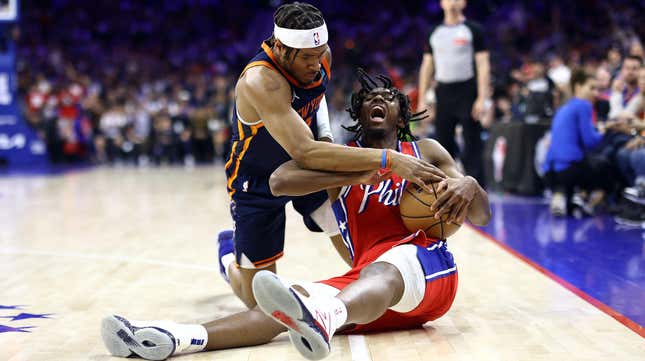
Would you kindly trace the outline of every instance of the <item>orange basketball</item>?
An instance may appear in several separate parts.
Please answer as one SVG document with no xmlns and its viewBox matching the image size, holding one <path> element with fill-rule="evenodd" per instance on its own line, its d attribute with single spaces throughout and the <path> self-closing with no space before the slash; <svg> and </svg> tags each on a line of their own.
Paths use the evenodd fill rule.
<svg viewBox="0 0 645 361">
<path fill-rule="evenodd" d="M 434 218 L 434 212 L 430 208 L 439 195 L 436 190 L 436 184 L 431 184 L 433 192 L 429 193 L 414 184 L 409 184 L 405 189 L 400 201 L 400 209 L 401 217 L 406 228 L 412 232 L 419 230 L 423 230 L 429 238 L 444 239 L 454 234 L 460 228 L 460 224 L 447 223 L 448 214 L 444 214 L 439 220 Z"/>
</svg>

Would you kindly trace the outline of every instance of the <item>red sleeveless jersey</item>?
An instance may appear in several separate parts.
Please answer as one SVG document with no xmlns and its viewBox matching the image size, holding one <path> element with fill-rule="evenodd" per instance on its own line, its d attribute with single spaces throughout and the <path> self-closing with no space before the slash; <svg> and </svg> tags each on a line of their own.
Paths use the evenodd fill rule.
<svg viewBox="0 0 645 361">
<path fill-rule="evenodd" d="M 400 214 L 399 203 L 405 187 L 408 182 L 396 174 L 392 174 L 391 178 L 374 185 L 356 185 L 343 187 L 338 198 L 332 205 L 344 242 L 350 252 L 354 266 L 372 262 L 373 258 L 402 241 L 407 236 L 411 234 L 403 224 Z M 399 142 L 397 150 L 402 153 L 421 158 L 416 142 Z M 362 147 L 360 141 L 348 142 L 348 146 Z"/>
</svg>

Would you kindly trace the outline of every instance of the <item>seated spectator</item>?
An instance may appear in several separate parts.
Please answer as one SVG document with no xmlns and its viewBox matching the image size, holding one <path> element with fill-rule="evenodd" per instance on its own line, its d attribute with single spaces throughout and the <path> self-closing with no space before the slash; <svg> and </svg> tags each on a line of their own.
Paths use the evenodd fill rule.
<svg viewBox="0 0 645 361">
<path fill-rule="evenodd" d="M 611 93 L 611 75 L 607 67 L 603 66 L 599 66 L 596 70 L 595 76 L 598 84 L 598 91 L 599 95 L 594 102 L 594 112 L 597 122 L 606 122 L 608 119 L 610 105 L 609 104 L 609 100 Z"/>
<path fill-rule="evenodd" d="M 624 198 L 641 205 L 645 204 L 645 138 L 639 135 L 635 137 L 631 140 L 618 152 L 616 162 L 623 176 L 632 187 L 627 187 L 623 192 Z M 641 133 L 645 128 L 645 67 L 641 67 L 639 71 L 638 85 L 640 89 L 640 93 L 634 97 L 635 102 L 631 102 L 623 114 L 630 122 L 634 133 Z M 633 203 L 629 203 L 625 206 L 620 208 L 616 219 L 618 223 L 627 224 L 636 223 L 640 224 L 645 221 L 645 211 L 642 206 L 637 206 Z"/>
<path fill-rule="evenodd" d="M 639 91 L 629 102 L 622 113 L 619 114 L 619 118 L 624 119 L 632 124 L 638 132 L 645 130 L 645 66 L 641 66 L 638 72 L 638 78 L 637 82 Z"/>
<path fill-rule="evenodd" d="M 620 150 L 617 157 L 617 163 L 623 175 L 634 186 L 625 188 L 623 192 L 623 200 L 617 210 L 615 219 L 617 223 L 629 226 L 640 226 L 645 224 L 645 138 L 637 135 Z"/>
<path fill-rule="evenodd" d="M 625 111 L 629 108 L 637 107 L 633 103 L 639 100 L 638 73 L 639 69 L 642 67 L 643 61 L 639 56 L 634 55 L 625 56 L 621 70 L 620 76 L 615 79 L 612 85 L 612 90 L 610 98 L 610 107 L 609 118 L 614 119 L 625 118 Z"/>
<path fill-rule="evenodd" d="M 572 210 L 572 197 L 575 189 L 579 188 L 593 193 L 589 200 L 595 203 L 604 196 L 601 189 L 609 189 L 613 181 L 602 166 L 592 165 L 590 161 L 585 158 L 593 149 L 600 145 L 604 136 L 596 130 L 592 123 L 592 102 L 597 96 L 596 79 L 586 71 L 578 69 L 573 72 L 571 78 L 571 87 L 574 96 L 556 112 L 551 128 L 551 140 L 543 170 L 548 184 L 554 193 L 551 203 L 551 212 L 555 215 L 563 215 Z"/>
</svg>

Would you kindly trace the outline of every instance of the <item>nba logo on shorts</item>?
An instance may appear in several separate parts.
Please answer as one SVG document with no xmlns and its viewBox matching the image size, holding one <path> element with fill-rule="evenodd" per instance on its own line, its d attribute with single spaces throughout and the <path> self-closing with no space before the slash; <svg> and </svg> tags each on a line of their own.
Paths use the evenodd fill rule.
<svg viewBox="0 0 645 361">
<path fill-rule="evenodd" d="M 319 34 L 320 33 L 317 32 L 313 33 L 314 44 L 316 45 L 316 46 L 320 44 L 320 39 Z"/>
</svg>

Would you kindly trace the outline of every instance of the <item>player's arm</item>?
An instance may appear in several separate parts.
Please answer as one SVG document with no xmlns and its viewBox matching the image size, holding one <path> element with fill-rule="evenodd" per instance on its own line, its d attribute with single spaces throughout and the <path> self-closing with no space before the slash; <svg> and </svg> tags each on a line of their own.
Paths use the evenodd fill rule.
<svg viewBox="0 0 645 361">
<path fill-rule="evenodd" d="M 417 111 L 421 111 L 425 110 L 427 106 L 425 103 L 425 95 L 429 88 L 431 83 L 432 76 L 434 71 L 433 64 L 433 58 L 431 52 L 424 52 L 422 62 L 419 73 L 419 86 L 418 91 L 419 99 L 418 104 Z"/>
<path fill-rule="evenodd" d="M 276 196 L 284 196 L 282 195 L 297 196 L 304 195 L 316 192 L 322 190 L 330 190 L 331 200 L 337 198 L 338 189 L 346 185 L 363 184 L 374 184 L 379 182 L 384 179 L 388 174 L 381 175 L 376 171 L 352 172 L 331 172 L 311 170 L 302 168 L 294 161 L 289 161 L 284 163 L 273 172 L 269 180 L 269 184 L 272 194 Z"/>
<path fill-rule="evenodd" d="M 485 38 L 484 31 L 480 25 L 466 20 L 466 26 L 471 30 L 473 38 L 473 45 L 475 56 L 475 62 L 477 78 L 477 86 L 478 94 L 472 108 L 471 115 L 476 120 L 481 120 L 481 118 L 485 108 L 485 101 L 492 95 L 489 94 L 490 80 L 490 68 L 489 53 Z"/>
<path fill-rule="evenodd" d="M 477 71 L 477 78 L 478 98 L 486 99 L 490 97 L 489 91 L 490 79 L 490 68 L 489 51 L 480 51 L 475 54 L 476 67 Z"/>
<path fill-rule="evenodd" d="M 476 225 L 486 225 L 490 221 L 491 215 L 490 206 L 487 194 L 474 178 L 469 176 L 463 176 L 458 170 L 455 162 L 446 149 L 441 146 L 437 141 L 429 139 L 425 139 L 417 142 L 422 156 L 427 160 L 436 165 L 449 177 L 439 183 L 437 192 L 441 192 L 445 190 L 433 204 L 432 209 L 436 211 L 436 217 L 438 218 L 445 214 L 449 214 L 448 222 L 463 223 L 466 216 L 470 222 Z"/>
<path fill-rule="evenodd" d="M 256 67 L 248 70 L 238 83 L 237 88 L 237 104 L 241 103 L 253 109 L 269 133 L 285 150 L 301 168 L 329 171 L 364 171 L 380 169 L 384 155 L 388 156 L 392 170 L 406 179 L 425 187 L 424 180 L 440 180 L 441 176 L 431 164 L 398 152 L 376 149 L 349 147 L 313 140 L 313 134 L 299 115 L 291 106 L 291 88 L 285 79 L 275 71 L 262 67 Z"/>
</svg>

